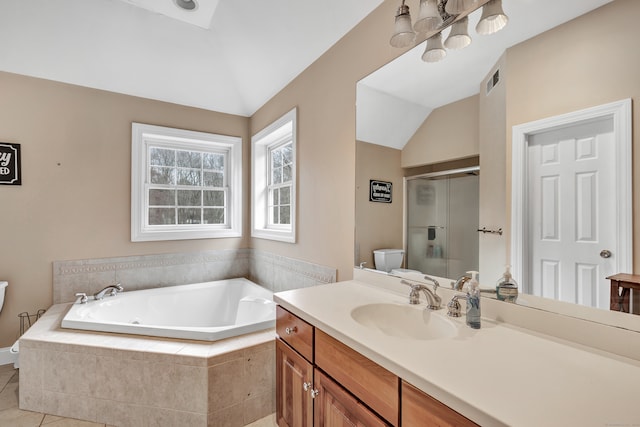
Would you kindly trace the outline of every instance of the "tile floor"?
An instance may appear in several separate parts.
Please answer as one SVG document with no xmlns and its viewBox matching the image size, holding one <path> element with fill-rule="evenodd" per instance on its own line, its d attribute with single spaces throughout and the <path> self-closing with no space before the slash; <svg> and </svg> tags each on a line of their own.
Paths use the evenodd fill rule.
<svg viewBox="0 0 640 427">
<path fill-rule="evenodd" d="M 47 414 L 21 410 L 18 407 L 18 385 L 19 371 L 14 369 L 12 365 L 2 365 L 0 368 L 0 426 L 13 427 L 37 427 L 41 426 L 52 427 L 113 427 L 102 424 L 67 418 L 60 417 Z M 277 427 L 274 414 L 273 414 L 250 424 L 245 427 Z"/>
</svg>

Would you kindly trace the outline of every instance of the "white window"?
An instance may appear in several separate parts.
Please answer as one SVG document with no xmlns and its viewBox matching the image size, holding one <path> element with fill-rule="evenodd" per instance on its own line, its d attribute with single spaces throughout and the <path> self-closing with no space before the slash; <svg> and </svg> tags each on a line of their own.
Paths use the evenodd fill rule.
<svg viewBox="0 0 640 427">
<path fill-rule="evenodd" d="M 132 123 L 132 190 L 131 241 L 169 240 L 232 237 L 241 237 L 242 142 L 241 138 L 142 124 Z"/>
<path fill-rule="evenodd" d="M 294 109 L 252 137 L 252 237 L 262 238 L 283 241 L 292 243 L 296 241 L 296 109 Z"/>
</svg>

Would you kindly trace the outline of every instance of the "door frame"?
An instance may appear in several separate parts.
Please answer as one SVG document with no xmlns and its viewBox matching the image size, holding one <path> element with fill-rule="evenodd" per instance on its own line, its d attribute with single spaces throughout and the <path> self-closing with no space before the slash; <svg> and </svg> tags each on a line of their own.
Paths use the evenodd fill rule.
<svg viewBox="0 0 640 427">
<path fill-rule="evenodd" d="M 616 207 L 615 205 L 618 242 L 614 252 L 616 272 L 632 273 L 633 262 L 632 174 L 632 103 L 630 98 L 619 101 L 513 126 L 512 130 L 511 207 L 511 263 L 514 277 L 525 293 L 531 293 L 531 284 L 525 278 L 530 277 L 527 262 L 529 255 L 527 201 L 528 152 L 529 136 L 540 133 L 563 128 L 581 123 L 605 118 L 612 119 L 614 136 L 616 173 Z"/>
</svg>

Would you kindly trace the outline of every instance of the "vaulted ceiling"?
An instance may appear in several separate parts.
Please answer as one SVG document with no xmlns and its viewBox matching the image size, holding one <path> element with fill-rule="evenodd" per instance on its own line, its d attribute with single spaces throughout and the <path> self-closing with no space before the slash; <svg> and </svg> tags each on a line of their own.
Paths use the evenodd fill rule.
<svg viewBox="0 0 640 427">
<path fill-rule="evenodd" d="M 278 92 L 380 4 L 383 0 L 196 0 L 198 6 L 193 12 L 177 8 L 174 0 L 46 0 L 0 1 L 0 70 L 228 113 L 249 116 Z"/>
</svg>

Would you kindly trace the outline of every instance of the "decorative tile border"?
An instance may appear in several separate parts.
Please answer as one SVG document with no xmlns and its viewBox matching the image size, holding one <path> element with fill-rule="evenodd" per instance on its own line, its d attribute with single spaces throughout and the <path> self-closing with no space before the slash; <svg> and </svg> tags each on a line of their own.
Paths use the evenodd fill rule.
<svg viewBox="0 0 640 427">
<path fill-rule="evenodd" d="M 53 261 L 53 304 L 75 301 L 75 293 L 83 292 L 89 294 L 94 293 L 108 285 L 122 283 L 126 290 L 134 290 L 202 282 L 238 277 L 245 277 L 275 292 L 335 282 L 337 269 L 266 252 L 250 249 L 230 249 L 187 253 L 164 254 L 64 261 Z"/>
</svg>

